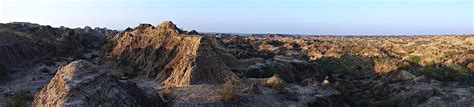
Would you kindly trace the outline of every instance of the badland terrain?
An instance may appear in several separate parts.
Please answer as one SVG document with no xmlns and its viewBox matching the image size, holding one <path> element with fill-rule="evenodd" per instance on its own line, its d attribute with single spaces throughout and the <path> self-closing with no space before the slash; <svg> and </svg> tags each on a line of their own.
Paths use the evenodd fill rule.
<svg viewBox="0 0 474 107">
<path fill-rule="evenodd" d="M 22 107 L 27 106 L 39 107 L 64 106 L 150 106 L 158 107 L 217 106 L 283 107 L 290 106 L 304 107 L 327 106 L 472 106 L 474 102 L 474 35 L 441 35 L 385 36 L 307 36 L 276 34 L 241 35 L 220 33 L 201 33 L 195 30 L 187 31 L 180 29 L 169 20 L 155 26 L 150 24 L 140 24 L 136 27 L 119 31 L 102 28 L 79 28 L 55 27 L 23 22 L 0 24 L 0 106 Z"/>
</svg>

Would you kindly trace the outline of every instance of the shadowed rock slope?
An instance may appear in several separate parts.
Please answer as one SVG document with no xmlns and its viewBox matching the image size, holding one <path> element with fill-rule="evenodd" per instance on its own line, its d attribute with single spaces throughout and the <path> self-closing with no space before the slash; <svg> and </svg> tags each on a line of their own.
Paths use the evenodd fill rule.
<svg viewBox="0 0 474 107">
<path fill-rule="evenodd" d="M 0 24 L 0 65 L 8 66 L 22 64 L 32 61 L 42 60 L 49 57 L 60 57 L 64 56 L 69 57 L 82 57 L 83 53 L 85 53 L 92 50 L 101 48 L 101 43 L 105 41 L 105 37 L 112 34 L 116 31 L 105 29 L 97 28 L 93 29 L 89 27 L 83 28 L 85 29 L 79 28 L 73 29 L 61 27 L 62 28 L 54 28 L 50 26 L 45 26 L 31 23 L 21 22 L 12 22 L 14 23 Z"/>
</svg>

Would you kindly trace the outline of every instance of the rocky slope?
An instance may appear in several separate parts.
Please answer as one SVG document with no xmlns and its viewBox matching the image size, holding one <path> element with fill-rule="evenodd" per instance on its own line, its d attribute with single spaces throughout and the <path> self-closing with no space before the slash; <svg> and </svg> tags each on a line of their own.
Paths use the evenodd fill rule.
<svg viewBox="0 0 474 107">
<path fill-rule="evenodd" d="M 53 76 L 59 64 L 69 62 L 78 59 L 92 60 L 94 58 L 98 56 L 98 52 L 100 49 L 107 36 L 116 32 L 116 31 L 100 28 L 91 29 L 90 27 L 72 29 L 63 27 L 57 28 L 30 23 L 22 22 L 14 22 L 12 23 L 0 24 L 0 96 L 0 106 L 5 106 L 12 102 L 10 98 L 14 98 L 20 94 L 18 93 L 25 93 L 28 99 L 41 89 L 42 86 L 48 83 Z M 19 100 L 18 104 L 29 104 L 31 100 Z"/>
<path fill-rule="evenodd" d="M 217 47 L 215 38 L 211 37 L 203 37 L 196 35 L 196 31 L 194 31 L 194 35 L 188 34 L 177 28 L 171 21 L 166 21 L 156 27 L 146 24 L 142 24 L 135 28 L 116 35 L 116 40 L 112 41 L 112 47 L 107 54 L 136 68 L 138 75 L 144 75 L 147 77 L 160 82 L 164 85 L 177 86 L 185 86 L 195 84 L 211 84 L 222 83 L 227 76 L 234 76 L 223 60 Z"/>
<path fill-rule="evenodd" d="M 53 57 L 82 57 L 83 53 L 89 52 L 94 49 L 98 49 L 101 48 L 101 43 L 105 40 L 105 36 L 113 34 L 115 31 L 110 30 L 97 28 L 93 30 L 94 29 L 88 28 L 81 29 L 79 28 L 75 29 L 63 28 L 54 28 L 50 26 L 44 26 L 36 24 L 20 22 L 16 22 L 14 23 L 0 24 L 0 46 L 0 65 L 8 66 L 15 65 L 23 64 L 27 62 L 43 60 Z"/>
<path fill-rule="evenodd" d="M 78 60 L 66 65 L 60 66 L 54 77 L 49 84 L 44 87 L 34 98 L 33 107 L 52 106 L 164 106 L 164 103 L 158 95 L 151 96 L 144 93 L 134 83 L 124 80 L 120 80 L 117 78 L 106 74 L 106 72 L 98 66 L 83 60 Z"/>
</svg>

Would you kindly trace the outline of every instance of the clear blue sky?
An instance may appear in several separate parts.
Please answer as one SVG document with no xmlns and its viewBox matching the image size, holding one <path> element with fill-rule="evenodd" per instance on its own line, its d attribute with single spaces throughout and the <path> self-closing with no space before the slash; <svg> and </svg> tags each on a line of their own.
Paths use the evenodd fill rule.
<svg viewBox="0 0 474 107">
<path fill-rule="evenodd" d="M 87 25 L 93 27 L 105 27 L 120 30 L 130 27 L 135 27 L 140 23 L 150 23 L 155 25 L 165 20 L 171 20 L 181 28 L 188 30 L 195 29 L 202 32 L 223 32 L 246 33 L 276 33 L 299 34 L 356 34 L 360 35 L 369 34 L 463 34 L 473 34 L 474 18 L 473 0 L 0 0 L 0 23 L 4 23 L 16 21 L 31 22 L 47 25 L 73 27 L 83 27 Z"/>
</svg>

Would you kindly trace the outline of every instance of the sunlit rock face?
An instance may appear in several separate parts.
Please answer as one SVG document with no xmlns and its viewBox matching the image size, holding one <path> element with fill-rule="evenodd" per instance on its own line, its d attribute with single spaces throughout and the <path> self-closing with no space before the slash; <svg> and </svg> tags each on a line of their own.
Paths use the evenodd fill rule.
<svg viewBox="0 0 474 107">
<path fill-rule="evenodd" d="M 197 34 L 197 32 L 186 33 L 178 28 L 171 21 L 166 21 L 155 27 L 143 24 L 136 28 L 118 34 L 116 40 L 112 42 L 113 46 L 108 54 L 137 68 L 139 75 L 145 75 L 150 78 L 160 82 L 164 85 L 175 86 L 185 86 L 194 84 L 211 83 L 209 84 L 223 83 L 223 79 L 228 76 L 233 76 L 230 70 L 220 57 L 222 53 L 218 52 L 216 41 L 214 37 L 204 37 L 197 35 L 187 35 L 190 34 Z"/>
</svg>

